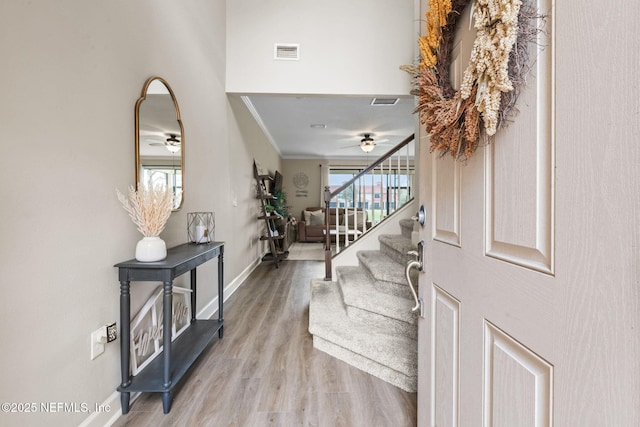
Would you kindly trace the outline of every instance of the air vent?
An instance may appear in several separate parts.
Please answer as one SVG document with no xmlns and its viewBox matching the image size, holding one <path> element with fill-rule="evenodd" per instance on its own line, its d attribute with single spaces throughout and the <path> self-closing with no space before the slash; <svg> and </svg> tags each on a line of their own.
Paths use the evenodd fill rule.
<svg viewBox="0 0 640 427">
<path fill-rule="evenodd" d="M 375 106 L 392 106 L 397 104 L 399 100 L 399 98 L 373 98 L 370 105 Z"/>
<path fill-rule="evenodd" d="M 279 60 L 299 60 L 299 44 L 284 44 L 276 43 L 274 46 L 274 59 Z"/>
</svg>

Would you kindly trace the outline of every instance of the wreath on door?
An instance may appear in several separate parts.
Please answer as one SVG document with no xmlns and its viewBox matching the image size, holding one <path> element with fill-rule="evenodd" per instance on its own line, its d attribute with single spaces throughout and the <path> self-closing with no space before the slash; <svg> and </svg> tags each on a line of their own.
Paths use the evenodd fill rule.
<svg viewBox="0 0 640 427">
<path fill-rule="evenodd" d="M 543 18 L 530 3 L 519 0 L 429 0 L 429 9 L 426 14 L 426 35 L 419 38 L 420 64 L 400 67 L 412 75 L 414 88 L 412 93 L 418 97 L 418 105 L 415 111 L 419 113 L 421 124 L 425 126 L 431 141 L 430 152 L 438 151 L 442 157 L 448 153 L 457 159 L 469 159 L 477 149 L 481 136 L 489 139 L 501 128 L 505 127 L 517 112 L 515 104 L 531 66 L 528 47 L 531 43 L 537 43 L 538 33 L 543 30 L 535 24 L 543 24 Z M 449 71 L 456 25 L 463 11 L 472 2 L 471 12 L 477 32 L 469 65 L 465 71 L 460 90 L 455 90 L 451 85 Z"/>
</svg>

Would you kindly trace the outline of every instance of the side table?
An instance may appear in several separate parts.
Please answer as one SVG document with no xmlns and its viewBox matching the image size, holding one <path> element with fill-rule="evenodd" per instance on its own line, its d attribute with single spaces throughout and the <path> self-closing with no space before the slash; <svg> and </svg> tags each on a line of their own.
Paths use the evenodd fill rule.
<svg viewBox="0 0 640 427">
<path fill-rule="evenodd" d="M 224 242 L 214 242 L 205 244 L 197 244 L 189 243 L 168 249 L 166 259 L 156 262 L 140 262 L 134 259 L 116 264 L 119 270 L 120 292 L 121 362 L 121 384 L 117 389 L 121 394 L 122 414 L 129 413 L 130 392 L 162 392 L 163 412 L 168 413 L 171 407 L 171 392 L 190 367 L 218 333 L 220 340 L 223 336 L 223 264 Z M 163 283 L 163 351 L 154 360 L 135 376 L 130 375 L 130 281 L 159 281 Z M 195 319 L 196 303 L 196 267 L 216 257 L 218 258 L 218 319 L 200 320 Z M 191 290 L 191 315 L 190 326 L 175 340 L 171 342 L 173 297 L 173 280 L 190 270 Z"/>
</svg>

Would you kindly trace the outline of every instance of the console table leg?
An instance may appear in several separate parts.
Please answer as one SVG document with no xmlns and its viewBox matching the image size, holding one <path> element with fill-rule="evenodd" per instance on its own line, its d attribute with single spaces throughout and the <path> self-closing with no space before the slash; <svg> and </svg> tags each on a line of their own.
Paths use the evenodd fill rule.
<svg viewBox="0 0 640 427">
<path fill-rule="evenodd" d="M 163 392 L 162 398 L 163 406 L 163 413 L 166 414 L 170 412 L 171 406 L 171 392 Z"/>
<path fill-rule="evenodd" d="M 224 289 L 224 247 L 220 247 L 220 252 L 218 256 L 218 305 L 219 303 L 218 312 L 218 318 L 219 322 L 223 322 L 223 307 L 224 297 L 223 293 Z M 223 325 L 218 332 L 220 340 L 223 336 Z"/>
<path fill-rule="evenodd" d="M 197 285 L 196 268 L 193 268 L 190 273 L 191 293 L 191 308 L 192 306 L 191 313 L 191 320 L 190 318 L 191 323 L 195 322 L 196 318 L 195 316 L 196 310 L 196 297 Z"/>
<path fill-rule="evenodd" d="M 128 413 L 130 408 L 130 393 L 128 392 L 121 392 L 121 403 L 122 413 L 123 415 Z"/>
<path fill-rule="evenodd" d="M 131 381 L 129 373 L 130 355 L 130 281 L 120 281 L 120 339 L 121 361 L 121 387 L 126 387 L 130 385 Z M 121 406 L 123 415 L 129 412 L 130 392 L 121 392 Z"/>
<path fill-rule="evenodd" d="M 130 281 L 121 281 L 120 292 L 120 334 L 121 338 L 120 342 L 121 356 L 121 386 L 126 387 L 130 385 L 129 367 L 130 361 Z"/>
<path fill-rule="evenodd" d="M 171 364 L 171 348 L 172 326 L 172 281 L 163 282 L 163 354 L 164 358 L 163 375 L 163 379 L 164 387 L 169 387 L 171 384 L 171 374 L 170 370 Z"/>
</svg>

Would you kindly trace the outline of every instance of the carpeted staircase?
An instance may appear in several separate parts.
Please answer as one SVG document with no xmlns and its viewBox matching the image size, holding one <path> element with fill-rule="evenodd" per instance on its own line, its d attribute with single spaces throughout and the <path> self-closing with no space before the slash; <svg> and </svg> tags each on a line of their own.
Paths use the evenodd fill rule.
<svg viewBox="0 0 640 427">
<path fill-rule="evenodd" d="M 405 277 L 406 262 L 414 258 L 406 253 L 417 248 L 411 243 L 411 234 L 415 221 L 403 218 L 400 222 L 401 235 L 379 235 L 380 250 L 358 251 L 357 256 L 360 265 L 336 267 L 336 281 L 330 282 L 319 279 L 311 281 L 311 291 L 309 331 L 313 336 L 314 347 L 388 382 L 406 391 L 413 392 L 417 391 L 417 314 L 411 312 L 414 302 Z M 417 271 L 413 270 L 412 281 L 417 287 Z"/>
</svg>

